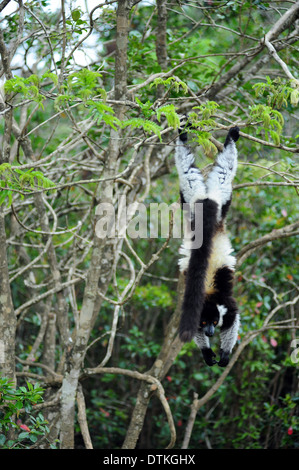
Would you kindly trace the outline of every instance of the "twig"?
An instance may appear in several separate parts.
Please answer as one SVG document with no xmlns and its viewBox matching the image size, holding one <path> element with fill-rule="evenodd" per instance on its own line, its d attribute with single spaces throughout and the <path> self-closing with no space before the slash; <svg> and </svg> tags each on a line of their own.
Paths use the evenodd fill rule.
<svg viewBox="0 0 299 470">
<path fill-rule="evenodd" d="M 125 258 L 129 266 L 131 275 L 129 282 L 123 291 L 119 299 L 120 304 L 115 306 L 112 323 L 111 331 L 108 345 L 105 357 L 100 364 L 99 367 L 104 367 L 110 358 L 112 353 L 116 332 L 118 321 L 120 306 L 121 302 L 125 299 L 127 293 L 131 289 L 134 284 L 135 280 L 135 270 L 132 262 L 128 256 L 125 253 L 121 252 L 119 254 Z"/>
<path fill-rule="evenodd" d="M 277 239 L 284 238 L 297 235 L 299 232 L 298 227 L 299 229 L 299 221 L 294 223 L 286 226 L 280 229 L 274 229 L 269 233 L 251 242 L 246 245 L 238 252 L 237 257 L 237 263 L 239 267 L 244 261 L 254 250 L 267 243 Z"/>
<path fill-rule="evenodd" d="M 97 374 L 119 374 L 128 376 L 152 384 L 151 390 L 156 391 L 159 398 L 166 414 L 168 422 L 171 435 L 170 443 L 168 444 L 167 449 L 172 448 L 175 442 L 176 438 L 176 432 L 174 423 L 171 411 L 168 402 L 165 397 L 164 389 L 162 385 L 158 379 L 148 374 L 143 374 L 137 371 L 133 371 L 125 369 L 114 367 L 110 367 L 104 368 L 96 367 L 91 369 L 84 369 L 83 374 L 81 378 L 92 375 Z"/>
<path fill-rule="evenodd" d="M 287 76 L 290 80 L 294 81 L 294 82 L 298 88 L 299 85 L 299 80 L 295 78 L 284 61 L 280 58 L 276 51 L 274 47 L 270 42 L 268 38 L 268 37 L 267 33 L 264 38 L 265 45 L 266 45 L 271 55 L 281 67 Z"/>
<path fill-rule="evenodd" d="M 58 286 L 54 287 L 46 292 L 26 302 L 16 309 L 15 312 L 16 316 L 20 315 L 21 312 L 27 308 L 37 303 L 46 298 L 50 295 L 57 293 L 61 291 L 67 287 L 83 280 L 80 278 L 76 278 L 64 283 L 62 283 Z M 30 266 L 26 266 L 26 270 L 30 268 L 33 263 L 30 263 Z M 20 272 L 15 275 L 13 279 L 19 276 Z M 21 271 L 23 272 L 25 269 Z M 34 263 L 36 260 L 35 258 Z M 48 240 L 51 241 L 51 239 Z"/>
<path fill-rule="evenodd" d="M 77 394 L 78 416 L 78 420 L 80 427 L 80 428 L 86 449 L 93 449 L 93 447 L 89 431 L 88 426 L 86 415 L 86 409 L 84 396 L 81 384 L 79 384 L 78 387 Z"/>
</svg>

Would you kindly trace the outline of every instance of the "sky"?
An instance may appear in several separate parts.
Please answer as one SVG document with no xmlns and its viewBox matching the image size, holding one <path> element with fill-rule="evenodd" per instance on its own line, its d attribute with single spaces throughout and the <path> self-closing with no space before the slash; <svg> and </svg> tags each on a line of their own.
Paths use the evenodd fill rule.
<svg viewBox="0 0 299 470">
<path fill-rule="evenodd" d="M 73 57 L 77 65 L 83 67 L 97 60 L 97 49 L 99 45 L 95 49 L 95 38 L 92 33 L 84 42 L 84 46 L 80 50 L 76 50 Z M 86 6 L 89 12 L 95 7 L 101 4 L 101 0 L 66 0 L 66 8 L 67 16 L 69 13 L 69 6 L 71 5 L 72 10 L 79 8 L 84 12 L 86 12 Z M 0 14 L 0 19 L 16 11 L 18 7 L 17 1 L 11 0 L 9 4 L 4 9 Z M 13 58 L 12 65 L 18 67 L 18 64 L 23 63 L 24 50 L 21 46 Z M 51 0 L 47 9 L 50 11 L 55 11 L 61 7 L 61 0 Z M 37 62 L 37 58 L 29 55 L 27 57 L 32 63 Z M 145 0 L 140 3 L 146 4 L 150 4 L 154 3 L 154 0 Z M 41 68 L 43 65 L 42 58 L 38 58 Z M 58 52 L 55 57 L 56 60 L 61 60 Z M 28 1 L 24 0 L 25 6 Z M 103 6 L 104 4 L 104 0 L 102 0 Z M 83 33 L 84 36 L 86 33 Z M 109 5 L 110 9 L 111 5 Z M 96 12 L 95 17 L 96 19 Z"/>
<path fill-rule="evenodd" d="M 74 58 L 78 66 L 85 66 L 92 61 L 96 60 L 97 56 L 96 52 L 94 48 L 94 39 L 91 35 L 84 43 L 84 52 L 81 50 L 77 50 L 74 55 Z M 67 1 L 66 6 L 67 10 L 70 3 L 71 3 L 72 9 L 79 8 L 84 12 L 86 12 L 86 4 L 89 12 L 96 6 L 100 4 L 100 0 L 71 0 L 71 2 Z M 18 3 L 14 0 L 12 0 L 4 9 L 0 14 L 0 19 L 16 11 L 18 7 Z M 61 4 L 61 0 L 51 0 L 47 9 L 50 11 L 54 11 L 60 8 Z M 24 51 L 20 49 L 18 54 L 16 53 L 12 63 L 13 66 L 17 66 L 19 61 L 22 62 L 21 57 Z M 36 61 L 37 58 L 31 57 L 32 62 Z M 60 58 L 57 53 L 57 60 L 61 59 Z M 26 0 L 24 2 L 26 6 Z M 29 58 L 30 61 L 30 55 Z M 42 66 L 42 60 L 41 63 Z"/>
</svg>

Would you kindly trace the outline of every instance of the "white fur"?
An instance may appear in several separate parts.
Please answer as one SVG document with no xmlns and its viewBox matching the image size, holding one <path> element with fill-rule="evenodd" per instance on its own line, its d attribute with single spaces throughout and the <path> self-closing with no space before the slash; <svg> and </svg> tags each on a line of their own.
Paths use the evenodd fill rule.
<svg viewBox="0 0 299 470">
<path fill-rule="evenodd" d="M 214 198 L 221 206 L 230 200 L 232 192 L 232 182 L 237 170 L 237 150 L 234 141 L 230 140 L 229 144 L 224 148 L 223 152 L 218 154 L 215 164 L 209 174 L 206 182 L 208 198 Z"/>
<path fill-rule="evenodd" d="M 182 272 L 188 269 L 191 254 L 191 250 L 189 246 L 191 242 L 191 240 L 184 239 L 183 243 L 179 250 L 179 254 L 183 256 L 184 257 L 180 258 L 178 262 L 181 273 Z"/>
<path fill-rule="evenodd" d="M 239 314 L 236 314 L 235 320 L 231 328 L 226 329 L 222 331 L 220 336 L 221 340 L 221 349 L 226 352 L 231 353 L 232 350 L 237 340 L 239 327 L 240 325 L 240 321 Z"/>
<path fill-rule="evenodd" d="M 205 289 L 207 293 L 211 292 L 213 288 L 214 277 L 217 270 L 225 266 L 233 270 L 235 266 L 236 261 L 235 257 L 231 255 L 233 250 L 229 239 L 227 235 L 223 232 L 218 232 L 215 236 L 213 240 L 211 253 L 206 274 Z M 179 267 L 181 272 L 188 269 L 191 253 L 191 249 L 192 241 L 186 238 L 184 240 L 179 252 L 182 256 L 179 260 Z"/>
<path fill-rule="evenodd" d="M 207 278 L 207 287 L 209 286 L 217 270 L 225 266 L 233 270 L 235 266 L 236 262 L 235 256 L 230 255 L 233 251 L 229 238 L 225 232 L 217 232 L 213 240 L 210 258 L 208 268 L 206 279 Z"/>
<path fill-rule="evenodd" d="M 205 333 L 201 330 L 199 330 L 193 339 L 197 346 L 201 349 L 210 348 L 210 344 L 209 337 L 205 335 Z"/>
<path fill-rule="evenodd" d="M 204 179 L 199 169 L 191 166 L 194 162 L 194 156 L 188 147 L 185 145 L 178 138 L 177 142 L 175 156 L 175 160 L 180 182 L 180 188 L 183 194 L 186 203 L 194 204 L 198 199 L 202 199 L 206 198 L 206 188 L 205 184 Z"/>
<path fill-rule="evenodd" d="M 220 314 L 219 319 L 218 326 L 221 327 L 223 323 L 223 318 L 224 316 L 227 312 L 227 308 L 225 306 L 221 305 L 217 305 L 218 310 L 219 312 L 219 316 Z"/>
</svg>

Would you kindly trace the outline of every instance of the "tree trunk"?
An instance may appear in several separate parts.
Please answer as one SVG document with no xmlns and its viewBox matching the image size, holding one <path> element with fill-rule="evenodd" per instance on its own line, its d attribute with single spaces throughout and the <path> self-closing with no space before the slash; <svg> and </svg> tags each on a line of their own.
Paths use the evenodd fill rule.
<svg viewBox="0 0 299 470">
<path fill-rule="evenodd" d="M 111 277 L 114 255 L 115 240 L 101 239 L 95 236 L 90 268 L 88 272 L 82 306 L 77 327 L 76 336 L 67 372 L 63 381 L 61 397 L 61 422 L 60 445 L 62 449 L 74 448 L 74 430 L 75 404 L 79 377 L 83 363 L 87 344 L 95 318 L 98 314 L 102 301 L 99 297 L 98 290 L 105 294 Z M 127 0 L 118 1 L 117 18 L 115 76 L 115 100 L 124 100 L 126 96 L 127 72 L 127 45 L 129 4 Z M 108 179 L 102 184 L 101 193 L 101 202 L 113 202 L 114 181 L 110 179 L 117 173 L 118 159 L 120 153 L 121 131 L 111 129 L 108 157 L 105 166 L 104 178 Z M 115 110 L 116 117 L 123 119 L 124 107 L 118 105 Z"/>
<path fill-rule="evenodd" d="M 180 319 L 182 302 L 185 284 L 185 276 L 181 275 L 178 282 L 178 290 L 177 288 L 178 297 L 176 309 L 172 316 L 167 329 L 161 351 L 152 367 L 146 374 L 150 375 L 162 381 L 182 347 L 182 343 L 177 336 L 177 332 Z M 139 437 L 142 430 L 148 406 L 153 393 L 149 384 L 142 382 L 138 394 L 136 403 L 122 448 L 125 449 L 135 449 Z"/>
<path fill-rule="evenodd" d="M 8 266 L 6 248 L 6 240 L 5 223 L 4 208 L 2 204 L 0 207 L 0 366 L 1 376 L 9 378 L 15 382 L 15 346 L 16 324 L 16 319 L 11 294 L 9 279 Z"/>
</svg>

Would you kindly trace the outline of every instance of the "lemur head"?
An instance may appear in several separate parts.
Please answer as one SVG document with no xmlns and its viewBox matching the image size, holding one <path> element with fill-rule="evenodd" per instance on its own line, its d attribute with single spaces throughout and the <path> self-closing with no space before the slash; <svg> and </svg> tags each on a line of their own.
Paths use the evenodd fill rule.
<svg viewBox="0 0 299 470">
<path fill-rule="evenodd" d="M 220 316 L 219 311 L 215 303 L 210 302 L 206 301 L 201 315 L 200 324 L 200 328 L 202 329 L 206 336 L 210 337 L 214 336 L 215 328 L 219 322 Z"/>
</svg>

